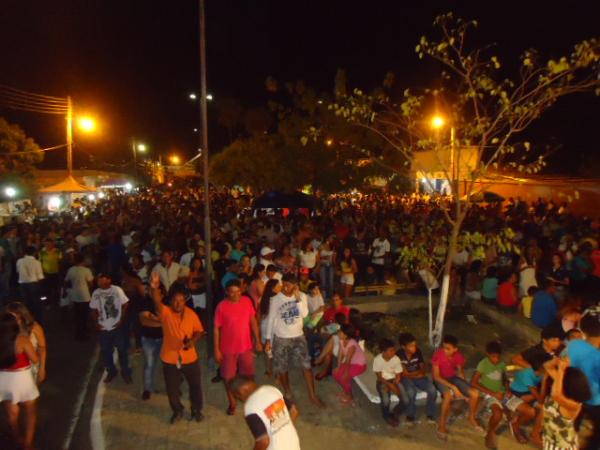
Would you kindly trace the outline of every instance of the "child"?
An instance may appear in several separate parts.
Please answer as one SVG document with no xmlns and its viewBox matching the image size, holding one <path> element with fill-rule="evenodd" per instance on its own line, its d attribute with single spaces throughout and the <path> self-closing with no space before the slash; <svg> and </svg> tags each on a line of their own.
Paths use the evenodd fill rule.
<svg viewBox="0 0 600 450">
<path fill-rule="evenodd" d="M 415 337 L 409 333 L 402 333 L 399 337 L 399 343 L 401 347 L 398 351 L 397 355 L 402 363 L 403 369 L 402 384 L 408 400 L 406 415 L 406 421 L 409 426 L 415 422 L 416 410 L 416 401 L 417 391 L 422 391 L 427 393 L 426 413 L 428 422 L 435 424 L 436 408 L 437 391 L 431 381 L 427 376 L 426 367 L 421 351 L 418 347 Z"/>
<path fill-rule="evenodd" d="M 496 305 L 496 298 L 498 286 L 497 270 L 495 266 L 491 266 L 487 268 L 485 278 L 483 279 L 482 286 L 481 296 L 484 303 L 491 305 Z"/>
<path fill-rule="evenodd" d="M 355 405 L 353 400 L 351 382 L 354 377 L 358 376 L 366 371 L 366 358 L 363 351 L 360 347 L 355 339 L 356 333 L 355 327 L 349 324 L 344 324 L 338 333 L 340 340 L 339 347 L 338 366 L 333 373 L 333 377 L 344 390 L 339 397 L 341 402 L 345 404 Z"/>
<path fill-rule="evenodd" d="M 520 443 L 528 442 L 521 432 L 521 426 L 535 417 L 535 410 L 518 397 L 514 396 L 507 392 L 508 382 L 506 375 L 506 365 L 501 359 L 502 348 L 498 342 L 489 342 L 486 346 L 486 358 L 480 361 L 472 378 L 472 385 L 485 395 L 486 405 L 491 410 L 492 414 L 489 420 L 485 443 L 486 447 L 490 449 L 497 449 L 497 440 L 496 431 L 503 416 L 505 408 L 513 412 L 518 412 L 518 417 L 510 422 L 511 431 L 516 440 Z"/>
<path fill-rule="evenodd" d="M 523 296 L 520 306 L 521 311 L 524 317 L 531 319 L 531 313 L 534 295 L 540 289 L 536 286 L 530 286 L 527 292 L 527 296 Z"/>
<path fill-rule="evenodd" d="M 553 379 L 552 389 L 544 404 L 543 410 L 544 414 L 543 423 L 543 449 L 556 449 L 575 450 L 579 449 L 577 432 L 575 428 L 575 421 L 582 409 L 582 403 L 588 401 L 592 396 L 590 387 L 586 375 L 580 370 L 569 366 L 569 360 L 565 358 L 557 358 L 546 363 L 547 374 Z"/>
<path fill-rule="evenodd" d="M 566 340 L 568 341 L 577 340 L 575 339 L 583 340 L 584 336 L 581 330 L 577 328 L 572 328 L 574 329 L 569 330 L 566 335 Z"/>
<path fill-rule="evenodd" d="M 381 400 L 381 406 L 383 418 L 388 424 L 395 427 L 399 425 L 399 416 L 403 407 L 400 386 L 399 386 L 403 369 L 401 361 L 395 354 L 395 348 L 393 342 L 388 339 L 383 339 L 379 344 L 380 353 L 374 358 L 373 365 L 373 370 L 377 377 L 376 388 Z M 394 408 L 393 413 L 390 409 L 391 400 L 390 399 L 392 392 L 400 399 L 400 403 Z"/>
<path fill-rule="evenodd" d="M 338 333 L 343 324 L 348 323 L 345 315 L 341 313 L 335 315 L 335 322 L 321 327 L 321 340 L 327 342 L 314 362 L 314 366 L 323 366 L 321 372 L 315 376 L 315 380 L 319 381 L 331 375 L 331 369 L 333 365 L 333 360 L 339 356 L 339 345 L 340 339 Z"/>
<path fill-rule="evenodd" d="M 525 402 L 529 404 L 536 402 L 541 405 L 544 399 L 544 394 L 541 386 L 545 373 L 543 365 L 549 358 L 547 357 L 538 357 L 530 361 L 531 367 L 522 369 L 515 373 L 514 379 L 510 385 L 511 394 L 521 398 Z"/>
<path fill-rule="evenodd" d="M 447 429 L 447 421 L 450 411 L 452 399 L 468 399 L 469 405 L 469 421 L 472 426 L 481 433 L 485 431 L 479 424 L 476 419 L 476 411 L 478 402 L 479 394 L 477 390 L 471 387 L 465 378 L 464 370 L 465 358 L 462 353 L 458 350 L 458 338 L 447 334 L 443 339 L 443 346 L 435 352 L 432 357 L 433 375 L 434 384 L 443 396 L 439 426 L 437 432 L 438 437 L 442 440 L 447 440 L 448 436 Z"/>
</svg>

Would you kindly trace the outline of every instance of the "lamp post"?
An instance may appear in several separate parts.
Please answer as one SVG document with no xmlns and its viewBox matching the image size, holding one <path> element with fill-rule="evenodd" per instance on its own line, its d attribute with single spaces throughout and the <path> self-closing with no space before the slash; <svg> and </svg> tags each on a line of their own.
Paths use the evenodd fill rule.
<svg viewBox="0 0 600 450">
<path fill-rule="evenodd" d="M 458 197 L 459 193 L 458 191 L 459 183 L 459 161 L 460 155 L 456 156 L 455 135 L 455 128 L 452 124 L 450 127 L 450 169 L 449 173 L 450 179 L 450 184 L 452 189 L 452 193 Z M 438 130 L 442 128 L 446 125 L 446 120 L 440 115 L 432 116 L 431 123 L 431 128 Z"/>
<path fill-rule="evenodd" d="M 132 149 L 134 165 L 134 174 L 137 178 L 138 173 L 137 158 L 137 153 L 140 152 L 144 153 L 147 149 L 146 145 L 143 143 L 136 142 L 133 138 L 131 142 L 132 146 Z"/>
</svg>

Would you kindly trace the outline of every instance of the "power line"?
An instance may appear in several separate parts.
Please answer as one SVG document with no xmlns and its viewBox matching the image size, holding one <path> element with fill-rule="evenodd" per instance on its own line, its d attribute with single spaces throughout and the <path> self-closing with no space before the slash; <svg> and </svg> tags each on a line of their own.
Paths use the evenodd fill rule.
<svg viewBox="0 0 600 450">
<path fill-rule="evenodd" d="M 25 91 L 5 85 L 0 84 L 0 105 L 13 109 L 40 113 L 49 114 L 65 115 L 68 111 L 68 103 L 67 99 L 39 94 Z"/>
</svg>

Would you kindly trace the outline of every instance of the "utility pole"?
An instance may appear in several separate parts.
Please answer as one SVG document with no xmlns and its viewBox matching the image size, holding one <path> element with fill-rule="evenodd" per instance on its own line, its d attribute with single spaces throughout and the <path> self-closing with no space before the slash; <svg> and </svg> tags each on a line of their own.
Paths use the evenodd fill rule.
<svg viewBox="0 0 600 450">
<path fill-rule="evenodd" d="M 212 271 L 211 219 L 210 212 L 209 177 L 208 158 L 209 157 L 208 142 L 207 115 L 206 58 L 205 14 L 205 0 L 199 0 L 199 26 L 200 40 L 199 45 L 200 49 L 200 72 L 201 96 L 200 101 L 201 137 L 201 146 L 203 165 L 204 205 L 204 229 L 205 251 L 206 304 L 208 321 L 207 330 L 208 354 L 213 356 L 213 301 L 212 284 L 213 280 Z"/>
<path fill-rule="evenodd" d="M 134 171 L 134 175 L 136 179 L 136 183 L 137 181 L 138 176 L 137 157 L 137 152 L 135 138 L 132 138 L 132 147 L 133 157 Z"/>
<path fill-rule="evenodd" d="M 72 128 L 73 116 L 72 101 L 70 95 L 67 98 L 67 115 L 66 119 L 67 127 L 66 131 L 67 141 L 67 165 L 68 177 L 72 177 L 73 171 L 73 142 L 72 138 L 73 126 Z"/>
</svg>

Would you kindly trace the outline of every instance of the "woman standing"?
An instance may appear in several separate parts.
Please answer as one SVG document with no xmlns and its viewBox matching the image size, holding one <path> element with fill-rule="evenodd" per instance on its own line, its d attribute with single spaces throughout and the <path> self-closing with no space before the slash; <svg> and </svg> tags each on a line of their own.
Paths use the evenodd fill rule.
<svg viewBox="0 0 600 450">
<path fill-rule="evenodd" d="M 325 298 L 331 298 L 334 292 L 334 273 L 336 264 L 335 255 L 333 248 L 333 236 L 332 236 L 325 240 L 319 249 L 319 263 L 320 273 L 321 287 L 325 293 Z"/>
<path fill-rule="evenodd" d="M 266 277 L 266 269 L 264 265 L 259 263 L 255 265 L 250 284 L 248 289 L 248 293 L 252 300 L 256 309 L 258 309 L 265 286 L 265 282 L 262 277 Z"/>
<path fill-rule="evenodd" d="M 519 277 L 519 298 L 527 296 L 530 287 L 537 287 L 538 285 L 536 278 L 536 262 L 532 255 L 531 256 L 532 251 L 528 247 L 526 256 L 521 258 L 519 269 L 520 272 Z"/>
<path fill-rule="evenodd" d="M 266 341 L 265 339 L 267 330 L 268 317 L 270 306 L 270 301 L 272 297 L 278 294 L 281 290 L 281 282 L 277 279 L 270 279 L 266 284 L 258 306 L 258 320 L 260 328 L 262 345 L 264 345 Z M 272 356 L 265 352 L 265 357 L 266 375 L 271 376 L 272 370 Z"/>
<path fill-rule="evenodd" d="M 16 444 L 26 450 L 32 450 L 37 415 L 36 408 L 36 400 L 40 395 L 31 373 L 31 363 L 37 363 L 39 359 L 38 355 L 28 337 L 20 334 L 19 326 L 15 316 L 9 313 L 0 315 L 0 400 L 4 406 L 13 438 Z M 20 412 L 24 413 L 25 430 L 21 430 L 19 420 Z"/>
<path fill-rule="evenodd" d="M 283 273 L 290 273 L 295 275 L 297 270 L 296 263 L 296 259 L 291 253 L 291 249 L 290 245 L 283 245 L 281 252 L 281 256 L 275 260 L 276 265 L 281 269 Z"/>
<path fill-rule="evenodd" d="M 24 304 L 20 302 L 12 302 L 6 306 L 6 311 L 14 315 L 17 320 L 21 335 L 28 337 L 39 357 L 39 362 L 32 365 L 32 375 L 37 384 L 41 383 L 47 378 L 46 369 L 47 349 L 45 333 L 41 326 L 33 317 L 30 312 Z"/>
<path fill-rule="evenodd" d="M 352 254 L 352 250 L 347 246 L 343 251 L 342 257 L 339 264 L 340 278 L 340 283 L 342 288 L 342 292 L 343 298 L 347 298 L 351 296 L 355 280 L 355 275 L 358 271 L 356 262 Z"/>
<path fill-rule="evenodd" d="M 315 268 L 319 265 L 318 253 L 315 249 L 310 238 L 306 238 L 302 243 L 301 249 L 298 254 L 298 260 L 300 269 L 304 268 L 309 270 L 310 276 L 312 279 L 314 276 Z"/>
</svg>

